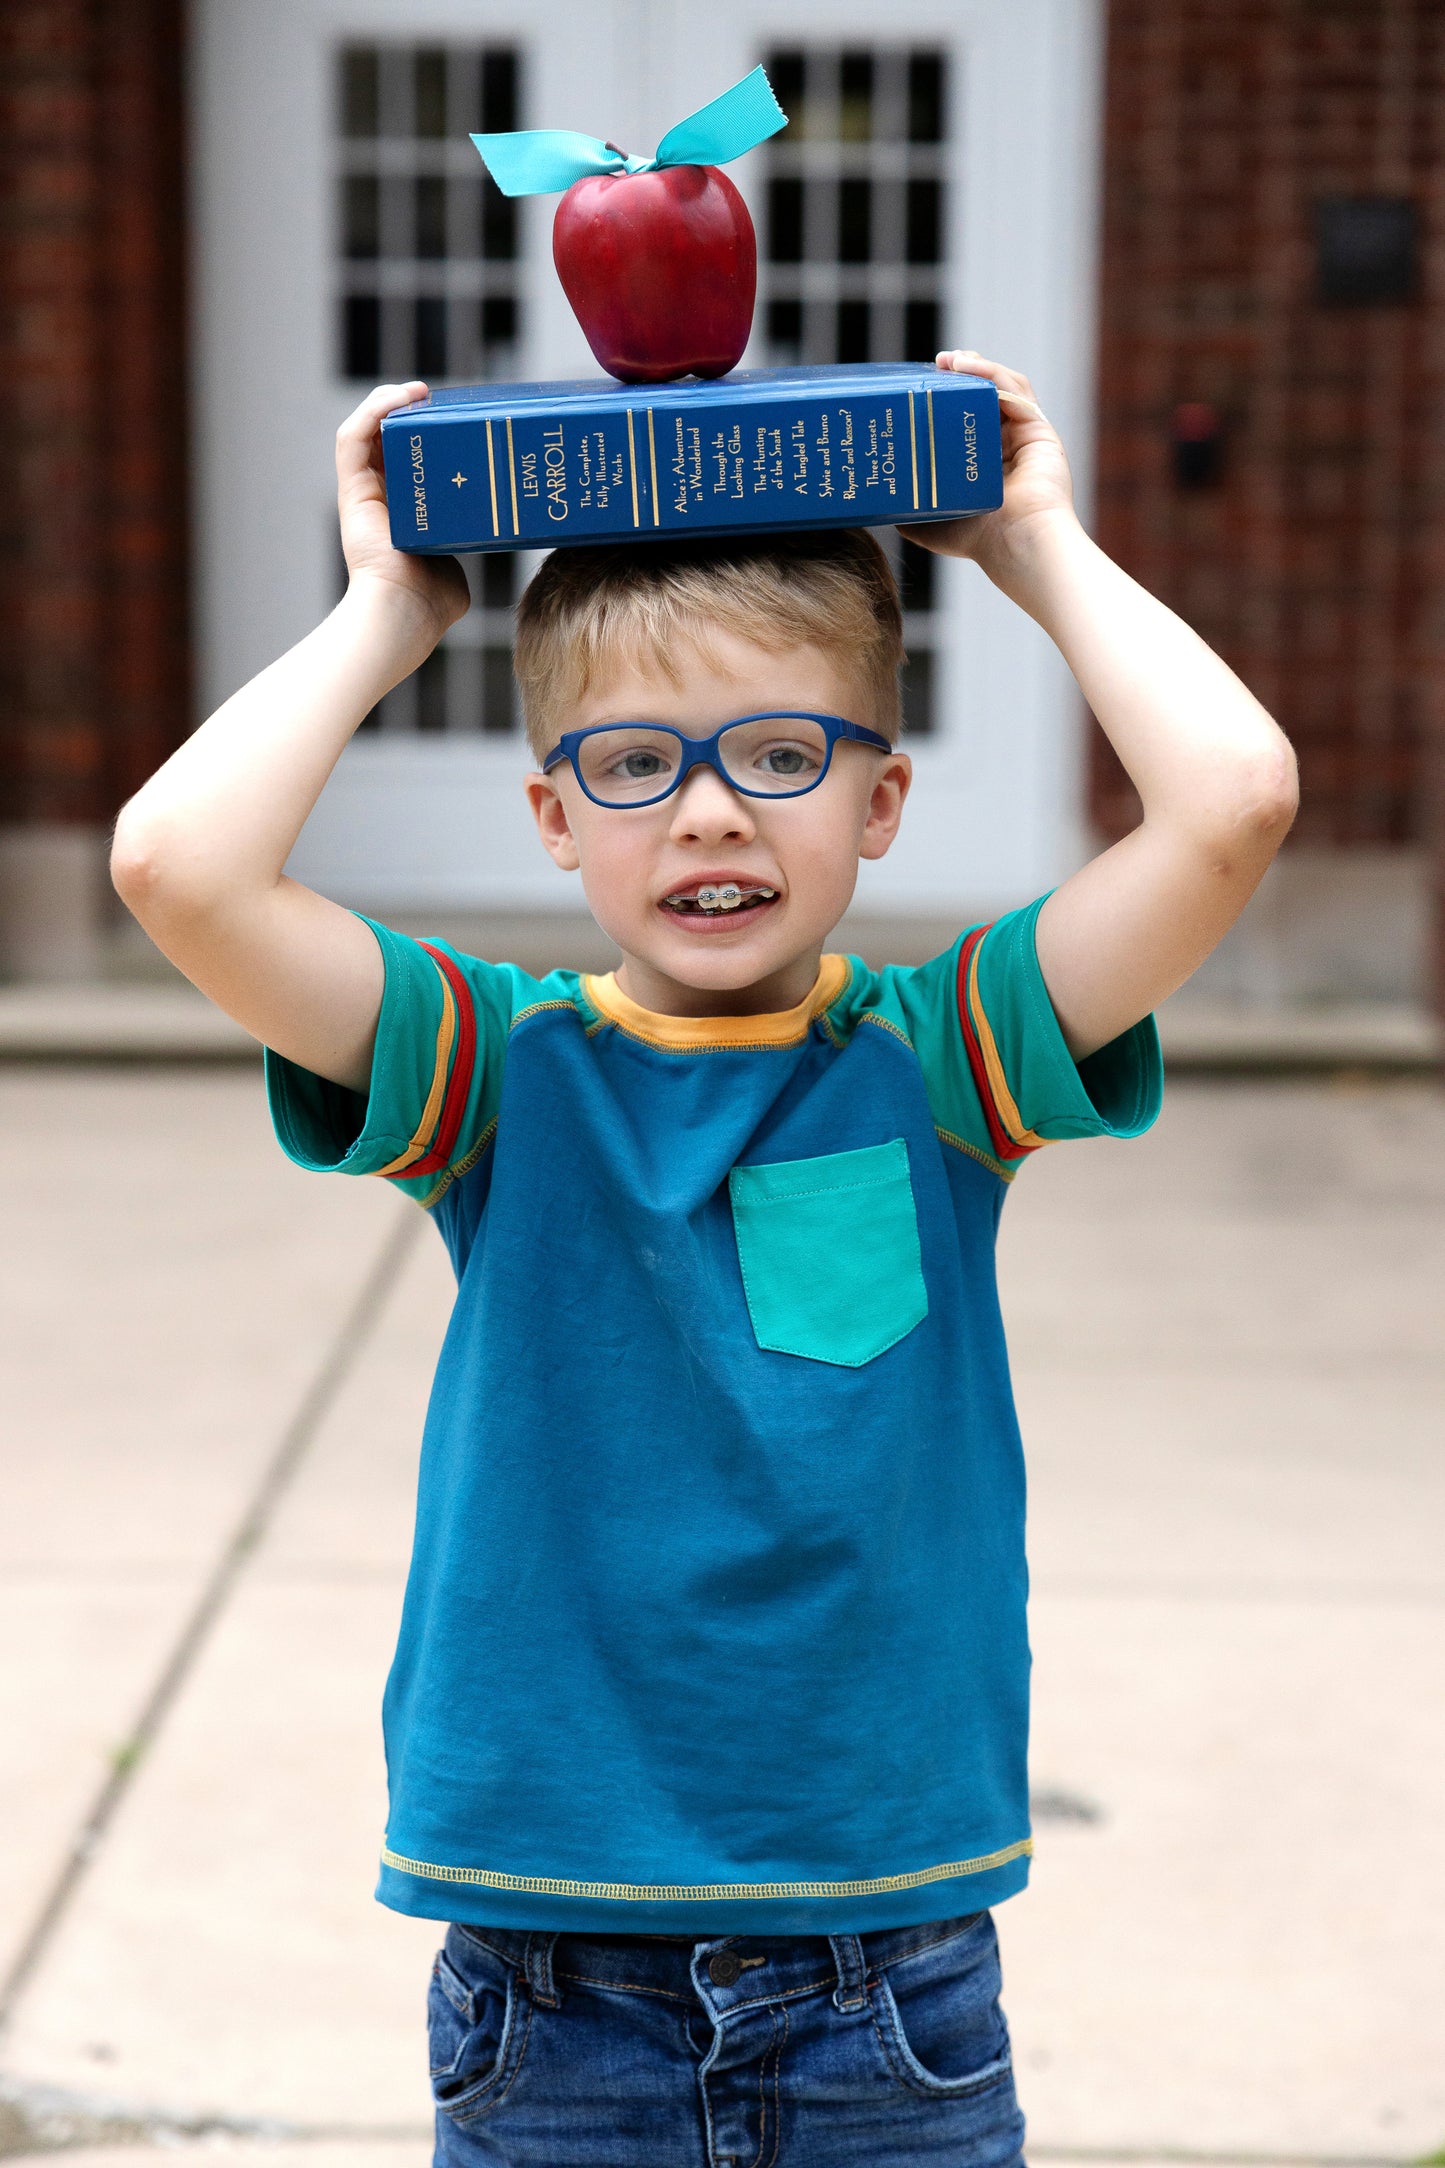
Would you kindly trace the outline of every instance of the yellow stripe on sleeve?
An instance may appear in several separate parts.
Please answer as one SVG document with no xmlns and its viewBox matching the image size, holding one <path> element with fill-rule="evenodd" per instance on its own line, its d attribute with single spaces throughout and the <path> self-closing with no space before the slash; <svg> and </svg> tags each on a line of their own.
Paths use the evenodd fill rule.
<svg viewBox="0 0 1445 2168">
<path fill-rule="evenodd" d="M 968 986 L 968 1000 L 996 1112 L 1005 1131 L 1013 1143 L 1022 1148 L 1035 1148 L 1051 1142 L 1025 1126 L 1009 1087 L 993 1033 L 982 1003 L 979 987 L 979 953 L 983 945 L 981 940 L 975 947 L 970 963 Z"/>
<path fill-rule="evenodd" d="M 455 998 L 445 975 L 432 959 L 443 993 L 443 1010 L 437 1033 L 433 1078 L 420 1121 L 406 1150 L 391 1162 L 375 1171 L 380 1177 L 399 1174 L 426 1154 L 430 1148 L 444 1099 L 450 1058 L 456 1035 L 457 1017 Z"/>
</svg>

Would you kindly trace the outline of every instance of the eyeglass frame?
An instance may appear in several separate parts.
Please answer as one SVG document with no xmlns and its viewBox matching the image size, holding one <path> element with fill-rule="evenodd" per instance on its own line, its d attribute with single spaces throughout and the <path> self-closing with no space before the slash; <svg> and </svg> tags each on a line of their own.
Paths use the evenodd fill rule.
<svg viewBox="0 0 1445 2168">
<path fill-rule="evenodd" d="M 670 724 L 632 719 L 594 725 L 564 734 L 540 765 L 543 774 L 566 758 L 583 793 L 603 810 L 637 810 L 663 802 L 678 791 L 696 766 L 709 766 L 727 786 L 743 795 L 775 801 L 807 795 L 822 784 L 830 770 L 834 749 L 838 741 L 857 742 L 888 753 L 895 750 L 891 741 L 879 733 L 839 716 L 802 710 L 761 711 L 731 719 L 706 738 L 695 737 Z M 754 790 L 736 781 L 722 766 L 719 743 L 728 732 L 750 722 L 773 720 L 806 720 L 822 726 L 827 746 L 818 776 L 797 790 Z M 669 734 L 677 738 L 683 749 L 680 767 L 668 787 L 650 798 L 618 802 L 598 797 L 589 787 L 582 774 L 576 751 L 585 738 L 607 732 L 634 728 Z"/>
</svg>

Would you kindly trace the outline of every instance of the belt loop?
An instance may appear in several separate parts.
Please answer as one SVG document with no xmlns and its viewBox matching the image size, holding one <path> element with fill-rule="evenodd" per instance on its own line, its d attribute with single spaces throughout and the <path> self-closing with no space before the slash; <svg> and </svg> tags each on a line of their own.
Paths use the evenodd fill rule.
<svg viewBox="0 0 1445 2168">
<path fill-rule="evenodd" d="M 553 1949 L 558 1938 L 557 1933 L 530 1932 L 527 1937 L 524 1966 L 528 1986 L 535 2001 L 546 2007 L 558 2007 L 561 2002 L 555 1988 L 552 1969 Z"/>
<path fill-rule="evenodd" d="M 866 2007 L 865 1962 L 861 1939 L 855 1935 L 829 1936 L 837 1967 L 839 1982 L 832 1998 L 839 2011 L 856 2011 Z"/>
</svg>

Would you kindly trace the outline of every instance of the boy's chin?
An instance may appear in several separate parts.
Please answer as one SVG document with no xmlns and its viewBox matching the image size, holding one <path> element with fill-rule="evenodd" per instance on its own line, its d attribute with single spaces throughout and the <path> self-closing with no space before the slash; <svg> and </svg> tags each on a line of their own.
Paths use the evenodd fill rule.
<svg viewBox="0 0 1445 2168">
<path fill-rule="evenodd" d="M 682 925 L 628 929 L 631 939 L 614 932 L 613 936 L 624 955 L 681 985 L 720 992 L 735 992 L 784 974 L 816 944 L 800 940 L 795 926 L 787 928 L 760 920 L 749 926 L 720 926 L 701 933 Z"/>
</svg>

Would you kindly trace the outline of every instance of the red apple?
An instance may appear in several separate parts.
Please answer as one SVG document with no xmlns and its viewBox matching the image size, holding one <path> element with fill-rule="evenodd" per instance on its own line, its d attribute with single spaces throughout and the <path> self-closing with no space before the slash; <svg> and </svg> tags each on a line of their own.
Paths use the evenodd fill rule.
<svg viewBox="0 0 1445 2168">
<path fill-rule="evenodd" d="M 565 291 L 600 366 L 624 382 L 661 382 L 690 374 L 714 379 L 735 366 L 745 348 L 751 327 L 756 287 L 756 241 L 750 214 L 738 190 L 717 167 L 681 165 L 639 174 L 590 176 L 573 183 L 560 200 L 553 227 L 553 258 Z"/>
</svg>

